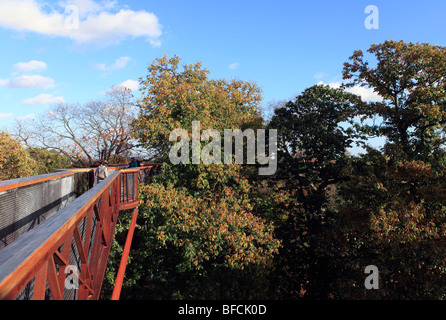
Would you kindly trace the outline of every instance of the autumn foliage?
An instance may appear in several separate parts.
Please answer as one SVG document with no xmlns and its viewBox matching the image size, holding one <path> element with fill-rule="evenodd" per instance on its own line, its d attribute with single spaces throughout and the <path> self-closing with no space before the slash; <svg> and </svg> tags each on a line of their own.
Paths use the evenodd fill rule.
<svg viewBox="0 0 446 320">
<path fill-rule="evenodd" d="M 0 134 L 0 180 L 5 180 L 26 177 L 34 175 L 38 173 L 38 164 L 29 154 L 22 145 L 9 134 L 2 131 Z"/>
<path fill-rule="evenodd" d="M 237 164 L 227 165 L 211 165 L 201 164 L 173 165 L 169 163 L 168 152 L 172 143 L 168 139 L 171 131 L 175 129 L 186 129 L 191 134 L 192 121 L 200 121 L 201 130 L 216 129 L 222 133 L 224 129 L 259 128 L 264 124 L 260 111 L 261 91 L 256 84 L 237 80 L 232 81 L 209 79 L 207 70 L 202 68 L 201 64 L 187 65 L 181 71 L 178 57 L 169 58 L 165 57 L 155 60 L 148 70 L 148 76 L 140 81 L 144 97 L 138 103 L 140 110 L 138 118 L 133 124 L 135 135 L 143 146 L 157 154 L 157 159 L 165 162 L 160 173 L 148 184 L 140 189 L 140 213 L 138 222 L 139 230 L 133 252 L 135 262 L 130 267 L 131 279 L 139 284 L 130 291 L 132 296 L 201 298 L 212 296 L 216 298 L 240 296 L 240 298 L 259 297 L 268 289 L 266 278 L 273 268 L 274 259 L 279 253 L 281 241 L 276 238 L 272 219 L 274 206 L 280 207 L 286 199 L 286 193 L 275 199 L 260 182 L 252 178 L 256 168 Z M 145 273 L 138 269 L 144 265 L 149 267 Z M 221 288 L 220 294 L 212 290 L 216 285 Z"/>
<path fill-rule="evenodd" d="M 115 88 L 108 92 L 108 100 L 79 105 L 59 104 L 32 126 L 19 122 L 16 134 L 20 142 L 5 132 L 0 132 L 0 180 L 26 177 L 73 165 L 88 166 L 98 158 L 125 162 L 136 146 L 141 147 L 157 161 L 163 163 L 160 171 L 140 186 L 139 214 L 121 299 L 378 299 L 389 300 L 446 299 L 446 47 L 435 45 L 389 40 L 379 44 L 374 44 L 365 52 L 357 49 L 343 66 L 343 85 L 339 89 L 317 84 L 305 89 L 293 99 L 278 105 L 267 122 L 262 115 L 262 89 L 252 81 L 213 79 L 200 62 L 182 66 L 178 56 L 156 58 L 140 81 L 141 99 L 135 102 L 129 89 Z M 223 134 L 225 129 L 277 129 L 277 171 L 271 176 L 258 176 L 258 165 L 170 163 L 168 154 L 175 141 L 168 141 L 171 131 L 184 128 L 192 139 L 192 121 L 200 121 L 200 130 L 214 129 Z M 104 285 L 104 297 L 108 298 L 113 285 L 131 215 L 124 213 L 119 216 Z M 367 289 L 364 285 L 366 267 L 371 265 L 379 268 L 379 289 Z M 381 98 L 375 101 L 363 101 L 351 88 L 372 90 Z M 369 138 L 385 138 L 385 144 L 380 147 L 370 146 Z M 351 154 L 348 150 L 356 145 L 363 148 L 361 153 Z"/>
<path fill-rule="evenodd" d="M 234 196 L 235 190 L 226 187 L 221 190 L 223 197 L 218 194 L 210 194 L 202 198 L 197 198 L 190 195 L 183 189 L 179 190 L 171 187 L 158 184 L 152 184 L 141 189 L 144 195 L 143 204 L 146 216 L 153 216 L 159 219 L 156 231 L 156 238 L 165 246 L 171 245 L 181 248 L 186 269 L 203 269 L 206 264 L 212 264 L 220 262 L 224 265 L 232 268 L 241 269 L 250 264 L 261 264 L 270 265 L 273 257 L 278 251 L 280 242 L 272 236 L 273 227 L 271 223 L 254 215 L 249 204 Z"/>
<path fill-rule="evenodd" d="M 444 47 L 391 41 L 387 41 L 368 50 L 377 63 L 373 66 L 358 49 L 343 66 L 344 87 L 337 89 L 319 85 L 308 88 L 294 99 L 277 108 L 268 124 L 260 115 L 261 92 L 255 83 L 209 79 L 209 72 L 198 63 L 180 68 L 178 57 L 156 59 L 141 82 L 143 97 L 138 103 L 140 113 L 133 125 L 135 136 L 143 146 L 156 154 L 158 159 L 166 162 L 160 173 L 141 189 L 140 214 L 124 291 L 126 298 L 207 299 L 444 299 L 446 295 L 446 251 L 445 114 L 445 81 L 446 51 Z M 278 170 L 274 176 L 257 176 L 255 166 L 239 165 L 173 165 L 168 162 L 169 135 L 172 130 L 181 128 L 191 132 L 191 121 L 200 121 L 201 129 L 268 128 L 278 129 Z M 380 289 L 373 291 L 364 287 L 365 267 L 375 265 L 379 270 Z M 365 101 L 345 89 L 354 86 L 370 87 L 381 97 L 381 101 Z M 368 146 L 368 138 L 385 136 L 386 144 L 379 149 Z M 355 144 L 365 147 L 362 154 L 349 154 L 346 150 Z M 117 251 L 127 218 L 121 218 L 117 236 Z"/>
<path fill-rule="evenodd" d="M 167 160 L 167 153 L 170 148 L 169 135 L 174 129 L 185 129 L 191 132 L 192 121 L 200 121 L 202 130 L 215 129 L 221 132 L 225 129 L 241 129 L 250 128 L 255 129 L 260 127 L 263 121 L 260 112 L 261 90 L 256 84 L 239 80 L 209 79 L 209 71 L 199 63 L 184 66 L 184 70 L 180 70 L 180 58 L 175 56 L 169 59 L 165 56 L 155 60 L 148 70 L 148 75 L 141 79 L 141 89 L 143 97 L 138 104 L 140 111 L 138 118 L 134 124 L 135 136 L 144 147 L 156 151 L 159 160 Z"/>
</svg>

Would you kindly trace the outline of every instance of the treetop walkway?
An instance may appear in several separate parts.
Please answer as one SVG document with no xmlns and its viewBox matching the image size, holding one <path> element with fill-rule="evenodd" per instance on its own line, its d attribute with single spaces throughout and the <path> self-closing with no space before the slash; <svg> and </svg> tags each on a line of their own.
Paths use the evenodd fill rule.
<svg viewBox="0 0 446 320">
<path fill-rule="evenodd" d="M 124 210 L 134 210 L 112 296 L 112 301 L 119 298 L 138 212 L 139 198 L 138 199 L 139 185 L 158 170 L 160 165 L 151 165 L 133 169 L 110 168 L 110 174 L 104 181 L 97 183 L 94 169 L 76 170 L 67 170 L 51 174 L 0 182 L 0 299 L 41 300 L 45 299 L 62 300 L 95 300 L 99 299 L 118 216 Z"/>
</svg>

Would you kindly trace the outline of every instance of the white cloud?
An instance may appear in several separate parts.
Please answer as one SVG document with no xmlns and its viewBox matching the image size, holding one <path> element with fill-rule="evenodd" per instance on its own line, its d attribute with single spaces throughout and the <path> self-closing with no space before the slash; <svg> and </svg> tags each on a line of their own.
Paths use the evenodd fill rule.
<svg viewBox="0 0 446 320">
<path fill-rule="evenodd" d="M 0 113 L 0 120 L 2 120 L 10 117 L 13 116 L 13 113 Z"/>
<path fill-rule="evenodd" d="M 107 65 L 103 63 L 97 64 L 99 63 L 94 63 L 92 64 L 92 68 L 97 69 L 104 71 L 112 71 L 119 70 L 125 68 L 128 63 L 131 59 L 131 58 L 126 56 L 124 57 L 118 58 L 111 66 L 107 66 Z"/>
<path fill-rule="evenodd" d="M 35 114 L 34 113 L 30 114 L 29 114 L 25 116 L 19 117 L 18 116 L 16 120 L 21 121 L 25 121 L 30 119 L 34 119 L 35 118 Z"/>
<path fill-rule="evenodd" d="M 110 12 L 106 10 L 116 9 L 116 1 L 106 1 L 101 4 L 92 0 L 73 0 L 59 1 L 60 11 L 54 9 L 49 12 L 41 1 L 33 0 L 0 0 L 0 27 L 23 32 L 32 32 L 44 35 L 59 37 L 70 38 L 78 44 L 86 44 L 93 43 L 104 45 L 118 43 L 130 37 L 144 37 L 154 46 L 160 46 L 161 27 L 155 14 L 144 11 L 135 11 L 128 9 L 122 9 L 117 12 Z M 65 11 L 67 5 L 74 5 L 78 10 L 79 16 L 69 10 Z M 70 27 L 70 21 L 79 22 L 71 25 L 77 27 Z"/>
<path fill-rule="evenodd" d="M 239 63 L 237 62 L 230 64 L 229 67 L 231 70 L 235 70 L 239 67 Z"/>
<path fill-rule="evenodd" d="M 45 62 L 33 60 L 32 61 L 26 62 L 21 62 L 14 65 L 14 68 L 22 72 L 41 71 L 45 70 L 47 68 L 47 64 Z"/>
<path fill-rule="evenodd" d="M 375 92 L 374 92 L 373 88 L 367 88 L 359 86 L 353 86 L 355 87 L 347 88 L 346 91 L 357 95 L 360 96 L 363 101 L 369 101 L 374 102 L 381 101 L 383 100 L 381 96 L 380 96 Z M 330 87 L 335 88 L 340 88 L 342 83 L 338 82 L 333 82 L 328 84 Z M 317 84 L 325 84 L 322 80 Z"/>
<path fill-rule="evenodd" d="M 118 85 L 118 86 L 122 86 L 127 88 L 133 91 L 138 91 L 139 89 L 139 82 L 134 80 L 128 79 L 130 80 L 127 80 Z"/>
<path fill-rule="evenodd" d="M 383 98 L 376 93 L 372 88 L 368 88 L 357 86 L 352 87 L 346 90 L 354 94 L 361 96 L 362 100 L 367 101 L 371 101 L 375 102 L 384 100 L 383 99 Z"/>
<path fill-rule="evenodd" d="M 102 41 L 106 43 L 118 43 L 129 37 L 147 37 L 153 46 L 159 46 L 160 42 L 157 38 L 161 36 L 161 27 L 158 22 L 158 18 L 154 14 L 143 11 L 136 12 L 131 10 L 124 10 L 124 9 L 114 14 L 106 12 L 102 12 L 94 16 L 90 16 L 85 20 L 81 22 L 78 32 L 73 32 L 71 36 L 77 43 L 90 43 L 96 41 Z"/>
<path fill-rule="evenodd" d="M 113 88 L 125 87 L 125 88 L 129 89 L 135 93 L 137 91 L 139 91 L 139 82 L 134 80 L 129 79 L 119 84 L 114 86 L 110 89 L 105 90 L 100 92 L 100 94 L 106 94 L 112 92 Z"/>
<path fill-rule="evenodd" d="M 14 89 L 17 88 L 36 88 L 47 89 L 52 88 L 56 85 L 52 78 L 46 77 L 39 75 L 22 75 L 11 80 L 7 79 L 0 79 L 0 87 L 5 87 Z"/>
<path fill-rule="evenodd" d="M 80 17 L 84 17 L 92 13 L 96 13 L 105 10 L 109 10 L 113 9 L 116 5 L 118 1 L 104 1 L 100 4 L 92 0 L 62 0 L 58 2 L 59 7 L 65 8 L 70 5 L 78 7 L 79 15 Z"/>
<path fill-rule="evenodd" d="M 28 105 L 39 105 L 53 103 L 62 103 L 64 102 L 64 98 L 59 96 L 60 97 L 54 97 L 53 95 L 49 94 L 41 94 L 37 96 L 36 97 L 23 100 L 23 104 Z"/>
<path fill-rule="evenodd" d="M 152 47 L 160 47 L 162 44 L 163 43 L 159 40 L 150 39 L 149 41 Z"/>
<path fill-rule="evenodd" d="M 28 62 L 20 62 L 15 64 L 13 68 L 17 71 L 12 73 L 12 79 L 0 79 L 0 87 L 13 89 L 18 88 L 34 88 L 47 89 L 55 87 L 55 82 L 52 78 L 39 75 L 27 74 L 33 71 L 40 71 L 44 70 L 48 67 L 46 63 L 42 61 L 33 60 Z"/>
<path fill-rule="evenodd" d="M 315 78 L 313 79 L 319 80 L 323 78 L 324 76 L 325 78 L 325 73 L 323 72 L 320 72 L 316 73 L 313 77 Z"/>
</svg>

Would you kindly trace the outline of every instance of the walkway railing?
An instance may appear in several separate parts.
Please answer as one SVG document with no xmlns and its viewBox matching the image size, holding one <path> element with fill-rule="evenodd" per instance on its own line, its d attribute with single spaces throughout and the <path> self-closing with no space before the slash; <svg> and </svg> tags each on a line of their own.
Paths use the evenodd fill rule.
<svg viewBox="0 0 446 320">
<path fill-rule="evenodd" d="M 144 167 L 140 168 L 115 171 L 105 180 L 79 197 L 66 207 L 7 246 L 0 251 L 0 299 L 55 299 L 92 300 L 99 299 L 100 293 L 110 251 L 116 224 L 120 210 L 129 209 L 134 209 L 132 220 L 112 299 L 118 299 L 128 257 L 129 250 L 138 211 L 138 186 L 147 176 L 153 173 L 154 167 Z"/>
</svg>

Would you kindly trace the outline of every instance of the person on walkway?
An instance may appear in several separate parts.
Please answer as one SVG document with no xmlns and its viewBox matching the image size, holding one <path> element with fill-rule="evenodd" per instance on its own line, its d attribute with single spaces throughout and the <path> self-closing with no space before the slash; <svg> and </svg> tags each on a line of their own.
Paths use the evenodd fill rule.
<svg viewBox="0 0 446 320">
<path fill-rule="evenodd" d="M 132 156 L 131 161 L 129 165 L 129 168 L 133 168 L 138 167 L 138 163 L 135 158 L 133 158 Z"/>
<path fill-rule="evenodd" d="M 104 180 L 108 177 L 108 162 L 105 160 L 103 160 L 97 170 L 98 176 L 98 183 L 99 183 Z"/>
</svg>

